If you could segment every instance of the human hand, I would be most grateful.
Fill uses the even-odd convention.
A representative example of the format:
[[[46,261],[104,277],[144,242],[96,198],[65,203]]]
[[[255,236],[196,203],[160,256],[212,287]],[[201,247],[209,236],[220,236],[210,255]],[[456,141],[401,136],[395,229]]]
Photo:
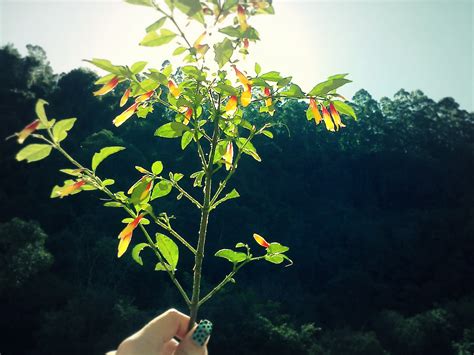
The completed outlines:
[[[212,329],[212,322],[203,319],[197,326],[196,323],[191,331],[187,331],[190,318],[186,315],[174,309],[170,309],[151,321],[140,330],[126,339],[121,343],[116,351],[109,352],[105,355],[207,355],[207,345]],[[174,337],[180,339],[179,343]]]

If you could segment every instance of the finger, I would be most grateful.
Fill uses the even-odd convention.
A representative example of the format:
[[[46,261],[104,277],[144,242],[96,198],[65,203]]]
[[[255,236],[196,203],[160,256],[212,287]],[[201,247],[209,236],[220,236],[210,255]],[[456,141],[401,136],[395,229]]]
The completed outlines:
[[[164,355],[174,355],[177,348],[179,344],[179,342],[174,339],[169,340],[171,341],[166,342],[163,346],[162,352],[159,354]]]
[[[148,323],[142,330],[142,337],[146,338],[147,340],[156,344],[163,344],[172,340],[175,336],[182,340],[186,335],[189,322],[189,317],[175,309],[170,309]]]
[[[207,355],[207,344],[209,340],[212,330],[212,323],[207,320],[203,320],[189,332],[180,343],[176,350],[175,355]]]

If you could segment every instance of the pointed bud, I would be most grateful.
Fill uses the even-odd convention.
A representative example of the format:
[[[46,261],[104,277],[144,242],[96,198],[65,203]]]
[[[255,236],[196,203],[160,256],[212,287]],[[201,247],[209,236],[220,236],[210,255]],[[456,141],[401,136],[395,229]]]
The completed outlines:
[[[235,96],[231,96],[226,105],[225,110],[228,115],[233,115],[235,112],[237,108],[237,97]]]
[[[127,88],[127,89],[124,93],[120,101],[120,107],[123,107],[126,103],[128,100],[131,92],[131,88]]]
[[[238,5],[237,10],[238,15],[238,19],[241,31],[246,31],[248,27],[248,25],[246,19],[246,12],[244,8],[240,5]]]
[[[80,180],[72,184],[66,185],[56,190],[56,194],[61,198],[62,198],[69,195],[78,190],[86,183],[84,180]]]
[[[133,233],[134,229],[136,228],[143,217],[143,215],[141,214],[137,217],[124,228],[120,233],[118,237],[120,240],[118,247],[118,252],[117,256],[120,257],[124,254],[128,247],[130,243]]]
[[[169,80],[168,83],[168,87],[171,94],[176,98],[178,98],[180,96],[181,92],[178,86],[171,80]]]
[[[310,102],[309,105],[312,111],[316,124],[319,124],[322,120],[322,118],[317,106],[317,104],[314,98],[310,98]]]
[[[139,103],[138,104],[137,102],[132,105],[129,108],[119,115],[113,120],[113,124],[117,127],[119,127],[121,125],[127,120],[134,114],[138,107]]]
[[[225,154],[222,157],[223,161],[224,159],[225,166],[227,171],[231,169],[233,160],[233,146],[232,142],[229,142],[227,145]]]
[[[247,85],[251,85],[250,79],[249,81],[246,76],[239,70],[238,70],[236,66],[233,66],[237,77],[238,79],[244,86],[245,88]]]
[[[141,102],[149,100],[150,98],[156,92],[153,90],[150,91],[137,97],[135,101],[137,103],[141,103]]]
[[[241,103],[243,107],[247,107],[250,104],[251,100],[251,95],[252,97],[251,90],[251,86],[249,85],[247,85],[247,90],[244,91],[241,96]]]
[[[35,120],[26,126],[18,133],[17,134],[17,139],[18,143],[22,144],[26,139],[29,136],[34,132],[35,132],[38,127],[40,123],[40,121],[41,120],[37,119]]]
[[[260,245],[265,248],[268,248],[270,245],[263,237],[256,233],[254,233],[253,236],[256,242]]]
[[[342,123],[340,116],[338,112],[332,102],[330,104],[330,112],[332,117],[335,124],[336,130],[339,130],[340,127],[345,127],[345,124]]]
[[[321,107],[323,115],[323,119],[326,126],[326,129],[330,131],[335,131],[334,123],[333,122],[328,111],[324,105],[321,105]]]
[[[205,30],[196,40],[193,45],[193,46],[196,50],[200,44],[201,45],[202,40],[204,39],[207,33]]]
[[[99,96],[104,95],[111,91],[117,86],[119,82],[119,78],[118,77],[114,77],[100,89],[93,93],[95,97],[96,96]]]

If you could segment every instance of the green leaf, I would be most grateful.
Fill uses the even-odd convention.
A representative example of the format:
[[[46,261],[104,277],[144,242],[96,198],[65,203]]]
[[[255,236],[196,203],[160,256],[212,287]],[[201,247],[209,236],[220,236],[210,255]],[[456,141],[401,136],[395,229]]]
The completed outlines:
[[[233,7],[237,5],[239,1],[237,0],[225,0],[224,5],[223,3],[222,9],[224,12],[229,10]]]
[[[138,118],[145,118],[147,117],[149,113],[153,112],[153,106],[151,105],[147,105],[149,106],[142,106],[138,107],[136,114]]]
[[[155,161],[152,165],[151,169],[153,174],[155,175],[159,175],[163,170],[163,163],[160,161]]]
[[[51,153],[52,147],[47,144],[30,144],[25,147],[18,152],[15,158],[19,161],[25,160],[29,163],[41,160],[47,157]]]
[[[217,144],[213,162],[213,164],[221,160],[222,157],[225,153],[228,142],[229,141],[223,140]]]
[[[144,194],[145,190],[146,191],[147,187],[151,180],[150,178],[145,178],[133,189],[130,201],[132,204],[137,205],[141,204],[143,202],[147,201],[150,195],[149,193]]]
[[[104,160],[109,156],[125,149],[125,147],[119,146],[109,146],[111,147],[106,147],[101,149],[99,152],[95,153],[92,159],[92,169],[95,171],[97,168],[102,162]]]
[[[103,180],[102,184],[104,185],[102,186],[106,186],[113,185],[115,182],[115,180],[111,179],[106,179],[104,180]]]
[[[136,5],[141,5],[146,6],[153,7],[153,5],[152,0],[125,0],[125,2]]]
[[[281,245],[280,243],[276,242],[272,242],[268,248],[267,249],[267,253],[270,254],[278,254],[283,253],[289,250],[289,247]]]
[[[166,180],[163,180],[154,186],[150,200],[150,201],[155,199],[158,198],[163,197],[167,195],[171,192],[172,188],[172,183]]]
[[[231,86],[223,83],[218,83],[215,88],[217,92],[226,95],[238,95],[238,90]]]
[[[194,178],[193,187],[202,187],[202,180],[205,175],[204,171],[201,170],[201,171],[196,172],[192,174],[191,174],[190,178]]]
[[[263,134],[268,137],[268,138],[273,139],[273,134],[272,132],[267,130],[263,130],[262,133]]]
[[[146,66],[147,64],[148,63],[144,61],[140,61],[135,63],[131,66],[130,71],[134,74],[140,73]]]
[[[59,171],[64,173],[68,175],[75,176],[81,176],[83,171],[82,169],[60,169]]]
[[[318,96],[325,95],[331,91],[336,89],[346,84],[351,82],[352,81],[344,78],[345,77],[334,76],[333,75],[332,79],[329,79],[316,85],[308,94],[308,96]],[[341,74],[339,75],[344,75],[345,76],[345,74]]]
[[[281,263],[285,260],[284,255],[280,254],[277,254],[273,255],[266,255],[265,258],[266,261],[276,264],[280,264]]]
[[[243,153],[244,153],[251,156],[256,160],[260,162],[262,160],[261,159],[256,150],[256,149],[252,143],[245,138],[244,137],[240,137],[236,142],[237,146],[238,144],[239,149],[242,149]]]
[[[246,260],[248,257],[246,253],[238,252],[228,249],[221,249],[215,253],[215,256],[218,257],[224,258],[233,263],[238,263]]]
[[[238,248],[247,248],[248,246],[247,244],[240,242],[238,242],[235,247]]]
[[[240,27],[228,26],[220,29],[219,28],[219,32],[220,32],[227,35],[231,37],[235,37],[240,38],[242,34],[240,30]]]
[[[119,202],[114,201],[111,201],[104,203],[104,206],[107,207],[118,208],[124,206]]]
[[[215,59],[216,63],[219,65],[219,68],[222,68],[225,64],[229,62],[229,61],[232,56],[234,48],[233,49],[232,41],[231,41],[227,38],[226,37],[223,41],[218,43],[214,45]]]
[[[112,73],[120,75],[121,73],[120,67],[118,66],[113,65],[109,60],[105,59],[102,59],[94,58],[91,60],[84,60],[94,65],[99,68],[109,72]]]
[[[132,257],[139,265],[143,266],[143,261],[140,255],[141,251],[145,248],[150,246],[146,243],[138,243],[132,250],[132,254],[131,252]]]
[[[168,267],[165,267],[163,263],[159,262],[158,262],[155,267],[155,271],[163,271],[172,270],[172,267],[168,264],[166,262],[166,266]]]
[[[50,122],[49,122],[45,112],[44,105],[46,105],[49,103],[44,100],[40,99],[36,102],[35,108],[35,112],[37,116],[40,121],[44,126],[49,127]]]
[[[167,29],[161,29],[159,35],[156,31],[148,32],[147,34],[140,43],[141,44],[139,45],[152,47],[159,46],[167,44],[173,40],[177,35],[177,34]]]
[[[194,135],[194,132],[190,131],[186,131],[182,136],[181,142],[181,146],[182,150],[185,150],[186,148],[190,143],[193,139]]]
[[[259,75],[261,71],[261,67],[260,64],[256,63],[255,64],[255,72],[257,76]]]
[[[185,131],[189,131],[191,129],[190,128],[183,124],[179,122],[170,122],[163,125],[156,130],[154,134],[156,136],[166,138],[173,138],[180,137]]]
[[[181,180],[184,176],[182,173],[174,173],[172,176],[173,180],[177,182]]]
[[[259,40],[259,34],[256,29],[250,26],[249,26],[242,35],[242,38],[246,38],[252,40]]]
[[[60,142],[64,140],[67,136],[67,132],[74,126],[76,119],[77,118],[71,118],[67,119],[64,119],[59,121],[54,125],[52,130],[53,136],[56,142]]]
[[[142,218],[139,223],[143,225],[149,225],[151,221],[146,218]],[[122,218],[122,223],[127,223],[127,224],[132,222],[135,219],[133,218],[124,218],[123,220]]]
[[[171,267],[171,270],[175,270],[178,263],[179,257],[179,251],[178,247],[174,241],[170,238],[165,235],[160,233],[156,233],[156,245],[158,249],[166,261]]]
[[[353,108],[349,105],[344,102],[340,101],[334,101],[332,102],[337,110],[338,111],[342,114],[350,116],[357,120],[357,117],[355,112]]]
[[[275,71],[271,71],[261,75],[259,78],[263,80],[275,82],[277,82],[282,79],[282,78],[279,72]]]
[[[147,33],[153,31],[155,31],[159,29],[163,26],[166,21],[167,17],[163,17],[161,18],[152,24],[147,27],[146,30]]]
[[[289,84],[291,82],[292,78],[291,76],[289,77],[283,78],[277,82],[277,86],[280,88],[285,86]]]
[[[291,84],[288,90],[281,92],[280,95],[288,97],[297,98],[301,98],[305,96],[304,92],[303,92],[299,86],[295,84]]]
[[[175,56],[179,55],[185,52],[187,49],[188,48],[184,47],[180,46],[182,47],[177,47],[173,52],[172,54]]]
[[[221,199],[216,202],[213,206],[213,208],[214,208],[220,204],[228,200],[240,197],[240,195],[236,189],[233,189],[232,191],[227,194]]]
[[[201,4],[199,1],[195,0],[174,0],[174,5],[185,14],[189,16],[190,17],[192,17],[202,10]]]

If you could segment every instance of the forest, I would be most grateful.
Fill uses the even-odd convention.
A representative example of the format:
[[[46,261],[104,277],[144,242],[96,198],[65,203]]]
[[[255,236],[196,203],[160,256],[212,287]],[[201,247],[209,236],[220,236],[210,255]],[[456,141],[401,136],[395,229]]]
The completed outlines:
[[[452,97],[434,101],[418,90],[411,92],[401,89],[391,98],[374,99],[368,91],[360,90],[350,99],[359,119],[346,121],[347,127],[336,135],[306,120],[304,103],[292,102],[277,110],[272,118],[274,138],[258,137],[254,143],[263,162],[244,158],[233,182],[241,197],[228,202],[211,217],[203,285],[206,290],[226,276],[228,266],[224,260],[212,256],[216,251],[242,241],[250,243],[255,229],[291,248],[288,254],[295,263],[287,268],[262,263],[243,270],[200,312],[200,317],[212,320],[215,328],[208,347],[211,354],[412,355],[473,355],[474,343],[474,113],[461,109]],[[164,273],[154,271],[151,255],[143,254],[143,268],[128,255],[116,258],[117,234],[123,216],[115,208],[103,208],[100,194],[89,192],[62,199],[50,199],[51,188],[65,179],[59,169],[70,168],[59,154],[30,165],[14,160],[18,147],[14,139],[3,140],[34,119],[34,102],[39,98],[47,99],[50,117],[75,117],[79,118],[65,145],[79,161],[89,161],[92,154],[104,146],[121,145],[128,149],[103,164],[101,174],[116,180],[117,188],[126,190],[138,177],[133,165],[148,166],[159,158],[171,172],[177,166],[185,173],[184,185],[193,190],[189,177],[199,164],[192,149],[183,152],[176,140],[159,140],[152,134],[157,125],[171,119],[171,114],[159,106],[145,119],[133,119],[118,130],[110,122],[121,110],[116,107],[122,91],[100,98],[92,96],[98,74],[82,67],[63,74],[55,74],[42,47],[28,44],[25,56],[10,44],[0,48],[0,116],[0,167],[0,354],[102,354],[117,347],[121,341],[159,313],[173,306],[186,313],[186,307]],[[175,227],[192,241],[197,232],[198,214],[189,204],[176,202],[176,193],[158,201],[156,208],[174,216]],[[184,257],[179,274],[185,286],[190,286],[193,259]],[[269,118],[249,109],[246,119],[257,122]]]

